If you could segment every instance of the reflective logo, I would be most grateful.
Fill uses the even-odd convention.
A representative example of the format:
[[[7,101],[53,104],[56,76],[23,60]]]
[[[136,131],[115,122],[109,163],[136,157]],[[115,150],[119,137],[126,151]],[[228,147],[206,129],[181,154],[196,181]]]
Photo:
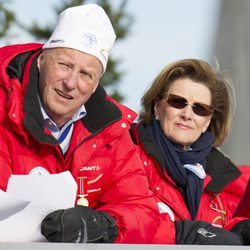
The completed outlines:
[[[34,168],[30,171],[29,175],[49,175],[50,173],[44,168],[40,166],[38,166]]]
[[[200,228],[197,230],[197,234],[198,233],[202,235],[207,238],[217,237],[216,236],[216,234],[215,234],[211,232],[210,232],[204,228]]]

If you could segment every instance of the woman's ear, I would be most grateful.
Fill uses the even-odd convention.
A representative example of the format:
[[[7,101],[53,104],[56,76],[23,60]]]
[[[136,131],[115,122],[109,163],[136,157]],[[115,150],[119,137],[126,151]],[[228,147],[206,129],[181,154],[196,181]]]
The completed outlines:
[[[154,115],[156,120],[159,120],[159,115],[158,108],[158,104],[157,100],[154,104]]]
[[[207,120],[202,130],[202,131],[204,134],[207,130],[210,124],[211,120],[211,118]]]

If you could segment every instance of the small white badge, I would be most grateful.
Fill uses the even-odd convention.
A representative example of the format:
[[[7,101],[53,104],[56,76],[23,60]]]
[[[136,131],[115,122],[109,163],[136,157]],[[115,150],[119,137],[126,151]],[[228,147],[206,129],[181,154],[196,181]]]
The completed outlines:
[[[173,221],[174,223],[175,217],[174,219],[174,214],[170,207],[164,203],[162,202],[157,202],[157,203],[159,210],[160,213],[167,213],[170,217],[171,221]]]
[[[49,175],[48,169],[47,171],[45,168],[44,168],[40,166],[38,166],[34,168],[29,172],[29,175]]]

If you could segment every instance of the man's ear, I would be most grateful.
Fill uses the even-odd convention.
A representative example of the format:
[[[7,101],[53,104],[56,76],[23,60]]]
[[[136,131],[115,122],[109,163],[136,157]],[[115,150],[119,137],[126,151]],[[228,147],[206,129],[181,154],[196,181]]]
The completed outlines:
[[[41,53],[38,58],[37,61],[37,66],[40,72],[40,70],[42,61],[44,57],[43,53]]]
[[[98,82],[92,92],[92,94],[95,92],[99,84],[99,82]]]

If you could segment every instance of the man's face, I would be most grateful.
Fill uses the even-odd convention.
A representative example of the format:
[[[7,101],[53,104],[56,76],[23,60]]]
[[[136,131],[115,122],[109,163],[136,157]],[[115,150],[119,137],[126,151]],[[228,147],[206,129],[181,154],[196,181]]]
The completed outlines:
[[[98,59],[93,56],[73,49],[65,48],[58,48],[54,49],[49,49],[44,51],[38,58],[38,66],[40,75],[39,82],[39,89],[42,102],[46,111],[52,120],[56,123],[58,127],[62,127],[68,120],[70,120],[80,107],[87,102],[90,97],[97,87],[102,74],[102,66]]]

